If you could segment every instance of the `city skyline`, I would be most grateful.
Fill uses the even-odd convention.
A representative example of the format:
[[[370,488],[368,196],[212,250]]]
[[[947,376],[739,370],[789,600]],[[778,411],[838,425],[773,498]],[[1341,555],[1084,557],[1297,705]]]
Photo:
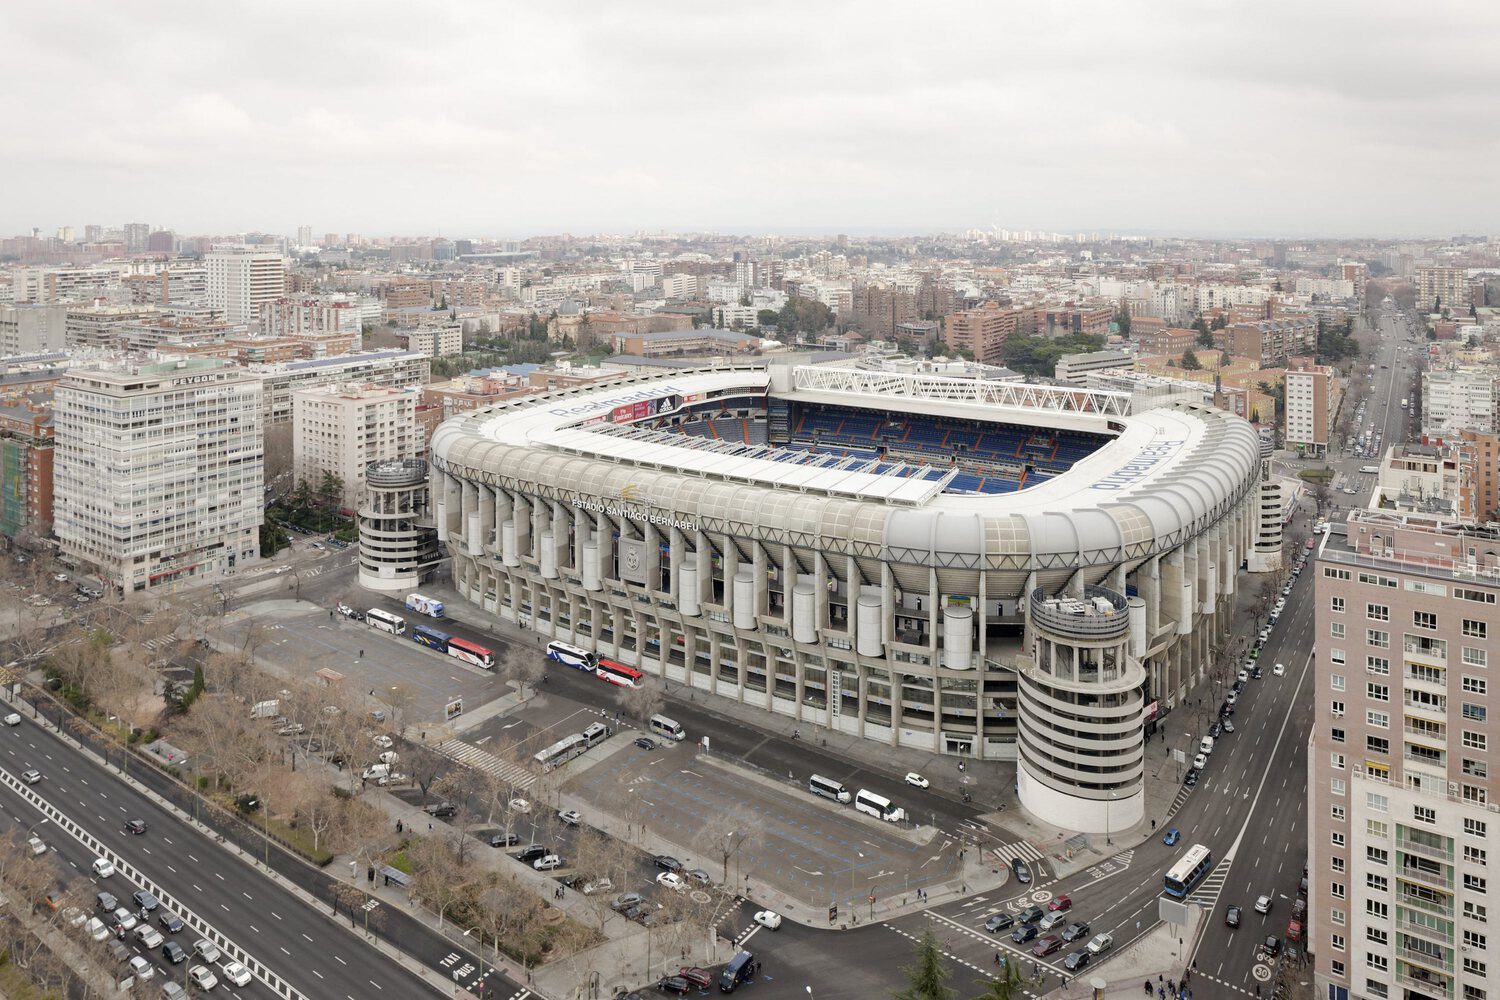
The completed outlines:
[[[351,20],[341,9],[271,5],[236,21],[213,9],[168,4],[129,13],[102,7],[86,20],[40,8],[6,8],[0,20],[16,51],[14,132],[44,138],[6,161],[5,181],[24,193],[0,219],[3,232],[160,218],[182,232],[280,231],[437,232],[454,236],[643,231],[908,235],[986,227],[1204,237],[1411,236],[1495,230],[1490,139],[1477,129],[1500,73],[1484,56],[1500,31],[1494,11],[1449,3],[1456,17],[1374,3],[1357,18],[1284,4],[1190,6],[1166,2],[1111,9],[998,10],[966,4],[916,14],[890,6],[765,7],[751,20],[680,5],[536,12],[453,4],[421,11],[376,3]]]

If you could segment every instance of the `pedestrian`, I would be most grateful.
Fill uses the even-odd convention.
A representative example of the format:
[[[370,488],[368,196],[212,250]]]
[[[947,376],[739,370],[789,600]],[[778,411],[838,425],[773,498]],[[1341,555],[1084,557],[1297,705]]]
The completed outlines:
[[[1148,979],[1144,983],[1144,992],[1148,997],[1152,992],[1151,986]]]
[[[998,967],[1002,965],[1002,960],[1000,952],[996,950],[994,957],[994,964]]]
[[[1153,818],[1153,820],[1151,820],[1151,829],[1154,831],[1156,828],[1156,822]]]
[[[399,835],[399,833],[403,832],[403,821],[399,817],[396,823],[396,831]]]
[[[429,831],[430,832],[432,831],[433,827],[432,823],[429,821],[428,825]]]
[[[360,649],[358,654],[358,658],[361,659],[363,658],[363,649]],[[373,695],[373,690],[372,693]]]

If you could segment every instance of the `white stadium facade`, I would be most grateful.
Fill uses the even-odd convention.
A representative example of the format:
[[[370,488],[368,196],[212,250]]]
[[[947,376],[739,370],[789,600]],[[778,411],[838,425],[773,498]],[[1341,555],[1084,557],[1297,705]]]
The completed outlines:
[[[1261,444],[1249,423],[1219,410],[1180,404],[1134,413],[1128,394],[851,368],[776,365],[680,371],[508,401],[442,423],[432,439],[432,503],[440,540],[453,558],[454,585],[468,600],[501,617],[735,702],[886,744],[978,759],[1016,759],[1020,803],[1044,822],[1081,831],[1120,830],[1141,821],[1144,739],[1208,665],[1212,634],[1223,631],[1240,567],[1257,541]]]

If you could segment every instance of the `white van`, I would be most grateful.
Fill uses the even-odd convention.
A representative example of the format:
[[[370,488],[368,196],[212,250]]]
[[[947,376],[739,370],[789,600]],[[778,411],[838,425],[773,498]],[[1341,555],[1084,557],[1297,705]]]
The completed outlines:
[[[1215,746],[1215,742],[1213,738],[1209,736],[1205,736],[1201,738],[1199,748],[1201,753],[1207,755],[1211,755]]]
[[[649,729],[656,735],[675,741],[682,741],[685,737],[685,732],[682,726],[675,721],[662,715],[654,715],[649,722]]]

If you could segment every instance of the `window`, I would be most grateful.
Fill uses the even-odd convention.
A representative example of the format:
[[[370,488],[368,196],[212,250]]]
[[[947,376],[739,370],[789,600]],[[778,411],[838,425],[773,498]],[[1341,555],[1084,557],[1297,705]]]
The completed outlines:
[[[1329,658],[1331,663],[1338,664],[1344,664],[1346,661],[1346,653],[1343,648],[1331,647],[1329,651]]]
[[[1389,908],[1388,904],[1382,901],[1366,898],[1366,905],[1367,914],[1382,919],[1388,918],[1389,914]]]
[[[1330,605],[1331,612],[1336,613],[1343,613],[1345,610],[1345,598],[1336,596],[1331,598]]]
[[[1485,849],[1476,847],[1469,845],[1465,845],[1463,852],[1464,862],[1483,866],[1487,866],[1487,852]]]
[[[1382,972],[1388,970],[1388,961],[1385,956],[1375,952],[1367,952],[1366,959],[1367,966]]]
[[[1331,808],[1331,818],[1335,821],[1342,822],[1345,818],[1345,807],[1341,805],[1333,805]]]
[[[1482,820],[1466,817],[1464,820],[1464,831],[1465,835],[1484,839],[1487,835],[1487,824]]]
[[[1367,736],[1367,752],[1385,755],[1389,753],[1389,739],[1383,737]]]
[[[1436,822],[1435,808],[1419,805],[1413,807],[1413,817],[1415,821],[1424,823],[1433,824]]]
[[[1337,926],[1344,926],[1346,921],[1345,911],[1342,908],[1332,907],[1329,911],[1331,923]]]
[[[1481,667],[1487,667],[1487,651],[1481,648],[1462,646],[1462,661],[1465,665]]]
[[[1325,567],[1323,573],[1326,578],[1347,581],[1351,579],[1351,571],[1344,569],[1340,569],[1332,567]]]
[[[1465,918],[1471,919],[1481,923],[1487,922],[1487,908],[1483,905],[1475,903],[1471,901],[1465,901],[1463,905],[1463,914]],[[1469,932],[1465,932],[1467,936]]]
[[[1461,797],[1463,801],[1475,804],[1482,805],[1487,804],[1487,792],[1484,788],[1470,784],[1465,783],[1461,785]]]
[[[1389,937],[1388,932],[1382,929],[1373,927],[1367,927],[1366,934],[1367,940],[1379,945],[1383,946],[1388,944]]]
[[[1418,611],[1413,611],[1413,626],[1419,628],[1434,630],[1437,628],[1437,616],[1434,612]]]
[[[1345,625],[1341,622],[1334,622],[1330,624],[1330,637],[1334,639],[1341,639],[1345,638]]]
[[[1469,676],[1462,676],[1461,686],[1463,693],[1483,696],[1487,694],[1487,683],[1486,679]]]
[[[1366,833],[1368,837],[1375,839],[1389,839],[1389,824],[1383,821],[1367,819],[1366,824]],[[1374,804],[1367,799],[1367,804],[1372,805]]]
[[[1342,728],[1334,727],[1330,731],[1330,738],[1332,742],[1339,743],[1345,742],[1345,732]]]
[[[1331,960],[1330,965],[1331,975],[1342,977],[1345,973],[1345,965],[1343,961],[1339,960]],[[1336,950],[1342,950],[1342,944],[1336,945]]]
[[[1383,866],[1388,865],[1389,851],[1383,848],[1379,848],[1372,846],[1366,846],[1367,860],[1371,863]]]
[[[1335,856],[1330,858],[1331,870],[1336,873],[1344,873],[1346,870],[1346,861],[1341,857]]]
[[[1380,813],[1388,813],[1389,809],[1388,800],[1387,796],[1372,792],[1367,792],[1367,809],[1373,812]]]
[[[1367,711],[1367,724],[1376,728],[1389,729],[1389,715],[1386,713],[1371,711]]]
[[[1462,758],[1462,773],[1467,776],[1479,778],[1487,778],[1487,762],[1470,758]]]
[[[1378,621],[1390,621],[1389,606],[1370,603],[1366,608],[1366,615],[1369,620]]]
[[[1345,690],[1346,686],[1344,676],[1340,674],[1335,674],[1330,676],[1330,682],[1332,690],[1341,692]]]
[[[1345,757],[1342,753],[1332,753],[1330,756],[1330,764],[1333,769],[1340,770],[1344,769],[1346,764]]]
[[[1464,874],[1463,879],[1465,889],[1476,893],[1487,894],[1487,880],[1485,877],[1471,874]]]
[[[1397,589],[1398,583],[1395,578],[1387,577],[1382,575],[1367,573],[1360,573],[1358,578],[1360,583],[1392,589]]]
[[[1487,994],[1485,989],[1469,984],[1465,984],[1463,988],[1464,993],[1463,1000],[1487,1000]]]
[[[1330,704],[1330,708],[1331,712],[1334,717],[1343,717],[1345,710],[1345,704],[1341,701],[1332,701]]]
[[[1367,656],[1367,672],[1379,675],[1389,675],[1390,667],[1389,660],[1383,657]]]
[[[1389,634],[1387,631],[1372,629],[1367,629],[1367,644],[1375,648],[1389,648]]]
[[[1487,638],[1487,626],[1486,622],[1477,620],[1462,619],[1462,635],[1466,637],[1480,638],[1482,639]]]
[[[1464,702],[1462,706],[1462,715],[1465,720],[1483,723],[1487,721],[1487,708],[1482,705]]]
[[[1389,887],[1389,881],[1387,877],[1378,875],[1371,873],[1367,873],[1366,880],[1368,889],[1381,892],[1388,891]]]
[[[1375,701],[1388,702],[1390,699],[1388,686],[1383,684],[1367,683],[1367,698]]]
[[[1335,831],[1331,833],[1331,845],[1338,848],[1343,848],[1346,844],[1346,835],[1341,832]]]
[[[1379,980],[1373,979],[1367,979],[1366,986],[1366,991],[1370,996],[1376,1000],[1387,1000],[1388,996],[1388,989],[1387,985]]]
[[[1346,791],[1346,782],[1342,779],[1332,779],[1330,786],[1331,793],[1336,796],[1343,796]]]
[[[1464,930],[1463,935],[1464,945],[1471,949],[1485,949],[1487,946],[1487,940],[1486,935],[1472,930]]]
[[[1454,587],[1454,596],[1459,599],[1480,603],[1495,604],[1496,598],[1494,593],[1474,590],[1460,587]]]
[[[1465,974],[1479,977],[1483,977],[1487,975],[1487,963],[1478,959],[1466,957],[1463,960],[1463,970]]]
[[[1332,882],[1330,888],[1331,893],[1334,898],[1342,899],[1345,898],[1345,887],[1343,883],[1337,882]]]
[[[1487,749],[1487,738],[1486,734],[1468,730],[1462,730],[1462,745],[1466,748],[1484,751]]]
[[[1333,949],[1339,951],[1345,951],[1345,937],[1341,934],[1332,934],[1330,937],[1330,942]]]

